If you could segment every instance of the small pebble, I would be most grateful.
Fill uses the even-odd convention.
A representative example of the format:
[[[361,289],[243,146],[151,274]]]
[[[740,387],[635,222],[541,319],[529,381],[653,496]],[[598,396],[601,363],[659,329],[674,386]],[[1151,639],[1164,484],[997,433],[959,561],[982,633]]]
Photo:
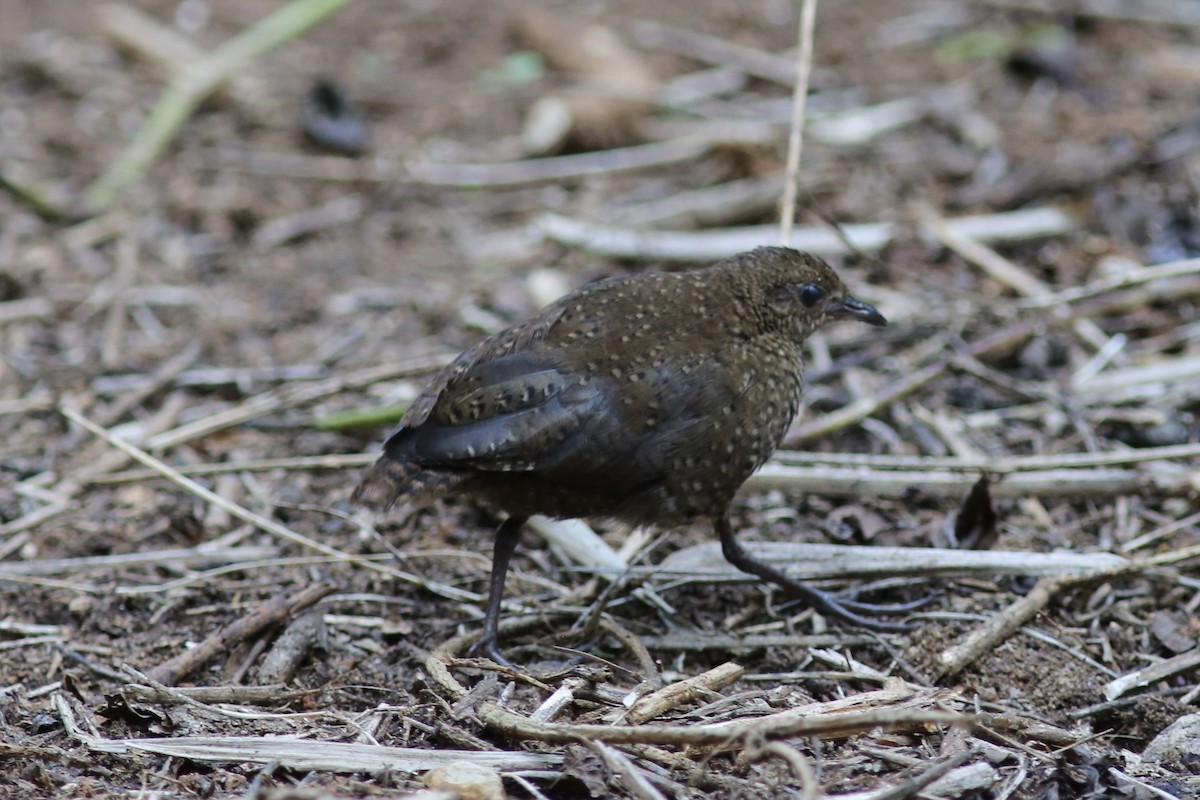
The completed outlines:
[[[499,773],[492,769],[467,761],[455,761],[429,771],[423,779],[426,786],[435,789],[450,789],[457,792],[461,800],[504,800],[506,795]]]

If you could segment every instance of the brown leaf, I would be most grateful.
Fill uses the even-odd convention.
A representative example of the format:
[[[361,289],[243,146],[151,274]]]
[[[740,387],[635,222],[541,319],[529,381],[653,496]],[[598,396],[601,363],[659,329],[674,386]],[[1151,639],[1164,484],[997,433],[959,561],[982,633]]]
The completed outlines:
[[[996,526],[998,519],[990,494],[990,483],[986,474],[981,474],[979,480],[975,483],[965,499],[955,520],[953,531],[956,546],[962,549],[990,549],[995,543],[997,535]]]

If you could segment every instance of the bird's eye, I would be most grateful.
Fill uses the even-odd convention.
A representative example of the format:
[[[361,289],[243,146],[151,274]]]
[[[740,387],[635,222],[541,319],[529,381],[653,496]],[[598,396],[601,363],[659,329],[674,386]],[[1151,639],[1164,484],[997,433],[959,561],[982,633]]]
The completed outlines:
[[[823,300],[826,295],[825,291],[819,286],[814,284],[805,284],[801,289],[799,295],[800,302],[807,308],[812,308]]]

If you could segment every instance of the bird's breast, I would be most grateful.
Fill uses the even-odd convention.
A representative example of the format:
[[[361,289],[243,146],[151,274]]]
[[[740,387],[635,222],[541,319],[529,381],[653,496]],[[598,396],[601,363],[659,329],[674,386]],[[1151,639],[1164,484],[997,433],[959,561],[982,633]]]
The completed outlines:
[[[798,409],[802,391],[798,354],[785,347],[756,352],[747,345],[745,350],[733,350],[724,354],[724,362],[718,373],[729,380],[725,392],[710,391],[706,402],[712,404],[689,422],[668,420],[667,425],[673,429],[666,466],[668,485],[686,512],[698,516],[716,513],[725,507],[743,483],[778,447]],[[693,401],[704,397],[704,391],[698,388],[693,394]]]

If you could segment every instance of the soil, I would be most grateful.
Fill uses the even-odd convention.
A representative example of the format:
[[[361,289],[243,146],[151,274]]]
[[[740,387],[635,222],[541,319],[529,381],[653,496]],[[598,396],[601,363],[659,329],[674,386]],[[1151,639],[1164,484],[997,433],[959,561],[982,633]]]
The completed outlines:
[[[421,791],[423,769],[353,772],[102,747],[104,741],[242,736],[561,756],[565,767],[502,771],[512,797],[799,796],[807,779],[758,745],[623,747],[541,741],[498,729],[485,712],[498,698],[526,718],[568,677],[590,687],[554,721],[600,722],[649,675],[631,647],[609,633],[586,641],[553,635],[587,614],[589,574],[527,532],[509,577],[509,598],[544,625],[510,634],[511,658],[538,686],[458,660],[452,672],[473,694],[461,698],[429,671],[429,653],[479,626],[481,603],[446,589],[485,593],[496,512],[450,498],[431,509],[383,514],[349,504],[360,467],[289,464],[196,476],[202,486],[309,539],[384,568],[337,559],[263,529],[124,458],[62,415],[67,406],[174,466],[375,453],[396,413],[353,424],[343,415],[410,402],[438,363],[536,310],[546,297],[606,275],[700,265],[598,255],[526,233],[544,211],[586,220],[733,180],[783,178],[789,89],[759,76],[687,110],[650,103],[642,134],[733,114],[774,124],[771,143],[730,143],[679,164],[506,186],[452,188],[412,179],[394,165],[518,160],[525,115],[536,100],[573,83],[570,74],[522,58],[521,3],[467,1],[351,2],[299,37],[256,59],[189,117],[145,174],[104,210],[84,208],[85,191],[120,156],[156,104],[168,73],[106,36],[90,3],[13,1],[0,7],[0,443],[0,795],[7,797],[374,797]],[[1157,20],[1111,17],[1082,4],[841,1],[818,9],[809,124],[839,110],[916,97],[914,118],[850,145],[810,133],[803,152],[800,224],[896,222],[894,237],[880,252],[830,256],[850,285],[893,319],[888,329],[834,330],[809,369],[807,405],[791,439],[804,451],[987,459],[1183,446],[1200,442],[1198,274],[1125,286],[1046,312],[920,226],[929,208],[945,219],[1053,206],[1071,215],[1069,230],[990,244],[1029,277],[1057,292],[1200,255],[1200,129],[1196,109],[1200,22],[1168,3]],[[1033,619],[949,678],[938,656],[1031,591],[1035,577],[994,575],[891,581],[869,594],[878,603],[932,596],[910,634],[870,635],[819,617],[754,583],[683,584],[648,578],[664,606],[625,586],[607,597],[612,621],[646,640],[654,670],[675,681],[736,660],[746,675],[649,723],[687,725],[739,720],[904,684],[935,709],[973,714],[974,728],[929,724],[870,727],[847,735],[781,737],[828,794],[888,789],[963,751],[989,778],[920,796],[991,798],[1200,797],[1196,755],[1151,763],[1138,755],[1167,725],[1196,710],[1196,666],[1109,698],[1113,679],[1194,650],[1200,573],[1194,560],[1063,587]],[[981,549],[1165,555],[1197,545],[1200,525],[1188,520],[1142,546],[1131,542],[1196,512],[1200,457],[1116,465],[1115,488],[1007,492],[999,474]],[[734,511],[743,540],[942,547],[967,494],[916,484],[903,493],[747,491]],[[544,3],[571,26],[608,25],[662,84],[710,65],[648,42],[647,21],[792,59],[797,19],[789,2]],[[283,685],[256,699],[208,707],[134,689],[159,667],[231,624],[322,581],[331,584],[294,665],[278,673],[264,667],[301,608],[217,650],[172,683],[181,687]],[[209,52],[281,5],[264,0],[131,3]],[[361,157],[329,153],[297,130],[315,81],[330,80],[361,114],[369,137]],[[805,425],[938,362],[933,378],[875,407],[866,420],[802,440]],[[163,445],[152,437],[266,396],[277,400],[229,425]],[[713,535],[701,524],[656,535],[639,558],[649,565]],[[1177,369],[1173,376],[1088,394],[1086,377],[1151,365]],[[1014,345],[967,355],[980,339],[1014,325],[1028,328]],[[716,227],[776,221],[771,201],[727,216]],[[804,643],[807,634],[833,636],[823,648],[859,665],[835,668]],[[713,645],[678,649],[660,643],[675,632],[710,638]],[[630,532],[596,521],[597,530],[617,549]],[[36,207],[15,185],[38,186],[53,207]],[[768,646],[730,641],[768,633],[794,639]],[[1096,333],[1114,349],[1097,357]]]

